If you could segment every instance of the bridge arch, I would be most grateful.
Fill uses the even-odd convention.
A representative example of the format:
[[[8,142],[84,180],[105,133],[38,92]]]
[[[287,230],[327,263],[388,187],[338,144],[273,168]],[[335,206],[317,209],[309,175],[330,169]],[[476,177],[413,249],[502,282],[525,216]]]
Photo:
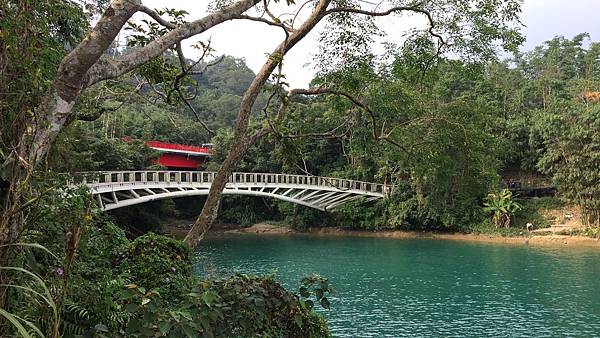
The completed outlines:
[[[249,173],[235,172],[230,175],[229,180],[223,192],[224,195],[239,195],[268,197],[302,205],[324,211],[330,211],[345,203],[363,197],[370,201],[385,197],[388,188],[381,184],[327,177],[264,173]],[[151,201],[170,198],[207,195],[216,173],[200,171],[108,171],[106,172],[90,172],[78,173],[74,175],[73,185],[83,184],[89,187],[100,208],[104,210],[110,210]]]

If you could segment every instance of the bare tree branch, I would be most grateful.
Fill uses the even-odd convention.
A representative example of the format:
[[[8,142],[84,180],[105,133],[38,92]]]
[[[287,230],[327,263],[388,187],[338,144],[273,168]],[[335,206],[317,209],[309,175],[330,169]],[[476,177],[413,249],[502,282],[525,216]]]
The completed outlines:
[[[277,22],[262,18],[245,15],[241,14],[243,15],[238,15],[234,18],[236,19],[240,19],[253,21],[265,23],[265,24],[273,26],[282,28],[286,34],[286,35],[292,32],[293,32],[293,28],[287,26],[282,22],[277,23]]]
[[[209,134],[211,136],[215,135],[214,131],[209,128],[205,122],[201,120],[198,114],[195,109],[191,104],[184,96],[179,89],[177,92],[178,94],[182,100],[186,105],[193,113],[196,118],[196,119]]]
[[[127,54],[119,58],[113,59],[101,59],[90,68],[87,75],[87,86],[103,80],[117,77],[160,55],[166,50],[172,46],[183,40],[203,32],[217,25],[234,18],[256,5],[261,0],[240,0],[234,4],[212,13],[200,19],[177,26],[169,32],[146,45]],[[127,19],[136,11],[140,11],[144,10],[145,6],[140,6],[139,1],[131,0],[122,0],[125,1],[133,1],[137,2],[133,12]],[[119,28],[123,26],[124,22]]]
[[[222,60],[222,58],[217,59],[215,62],[205,65],[201,71],[192,71],[206,56],[210,50],[210,41],[207,45],[203,45],[202,55],[193,64],[189,65],[188,64],[182,49],[181,40],[175,44],[178,58],[180,64],[181,72],[176,76],[170,89],[166,95],[160,91],[152,84],[148,83],[154,92],[163,98],[166,102],[170,102],[173,93],[177,93],[179,97],[192,112],[196,119],[209,134],[210,136],[214,135],[214,131],[209,128],[205,122],[201,120],[197,112],[193,106],[189,101],[194,99],[197,94],[197,86],[196,88],[196,92],[193,97],[189,98],[182,93],[180,85],[182,80],[189,75],[203,73],[208,67],[216,64]],[[147,7],[142,5],[139,10],[147,14],[160,24],[169,29],[176,29],[178,26],[164,19],[155,11]]]
[[[390,136],[391,132],[386,134],[384,132],[384,122],[382,125],[381,133],[377,133],[377,121],[376,114],[364,103],[349,93],[343,91],[330,88],[320,87],[304,89],[294,89],[289,92],[288,99],[297,95],[317,95],[330,94],[344,97],[357,106],[369,114],[371,122],[371,132],[373,140],[376,141],[382,140],[391,144],[397,147],[407,154],[411,154],[411,151],[403,145],[394,140]],[[280,114],[283,114],[285,110],[280,109]],[[320,135],[316,132],[314,136],[318,136]],[[279,116],[280,120],[283,116]],[[309,134],[308,136],[313,136]]]
[[[148,15],[154,19],[157,22],[163,26],[170,29],[175,29],[177,26],[161,17],[157,12],[143,5],[140,5],[138,10]]]
[[[379,135],[377,132],[376,115],[367,105],[356,98],[352,95],[348,93],[343,91],[330,88],[322,87],[315,87],[317,88],[301,89],[294,89],[290,91],[289,97],[297,95],[314,95],[331,94],[344,97],[350,101],[355,105],[359,107],[369,114],[371,121],[371,131],[373,139],[375,140],[379,139]]]
[[[424,14],[427,18],[429,22],[430,26],[428,32],[433,36],[439,39],[440,42],[444,43],[444,38],[440,35],[434,31],[435,26],[435,22],[431,13],[431,12],[422,8],[423,3],[418,3],[411,6],[399,6],[391,8],[385,11],[379,12],[363,10],[359,8],[343,7],[338,7],[327,10],[327,14],[338,13],[352,13],[365,15],[374,17],[381,16],[386,16],[391,14],[400,12],[407,11]]]
[[[438,39],[438,43],[435,54],[427,61],[422,71],[421,77],[424,77],[427,70],[435,59],[441,54],[442,50],[447,44],[444,38],[439,33],[435,32],[436,24],[431,12],[423,8],[423,3],[418,3],[410,6],[397,6],[381,12],[363,10],[359,8],[343,7],[338,7],[327,10],[327,14],[340,13],[351,13],[365,15],[374,17],[385,16],[395,13],[406,11],[417,13],[424,14],[429,22],[428,34]]]

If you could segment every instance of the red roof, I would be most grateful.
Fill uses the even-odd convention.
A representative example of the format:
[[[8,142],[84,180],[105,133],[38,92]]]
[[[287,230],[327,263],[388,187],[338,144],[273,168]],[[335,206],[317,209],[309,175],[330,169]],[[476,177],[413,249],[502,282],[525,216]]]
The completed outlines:
[[[151,148],[162,152],[179,153],[183,153],[191,155],[206,156],[210,155],[210,147],[205,147],[186,145],[156,141],[147,141],[146,145]]]

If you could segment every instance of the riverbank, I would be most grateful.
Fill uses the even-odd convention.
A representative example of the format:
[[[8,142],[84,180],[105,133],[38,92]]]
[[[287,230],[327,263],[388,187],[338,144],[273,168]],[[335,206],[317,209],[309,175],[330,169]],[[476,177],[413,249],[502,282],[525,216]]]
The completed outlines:
[[[351,230],[336,228],[310,228],[305,231],[298,231],[287,227],[264,223],[259,223],[250,227],[231,230],[227,230],[228,233],[249,233],[269,235],[296,235],[337,236],[368,237],[375,237],[399,239],[426,239],[489,243],[516,245],[545,246],[589,247],[600,248],[600,239],[577,235],[573,236],[567,235],[540,235],[506,236],[482,234],[448,233],[423,232],[409,231],[371,231]]]
[[[164,235],[170,236],[177,239],[183,240],[188,233],[196,219],[197,218],[189,218],[187,219],[170,219],[165,221],[165,224],[162,225],[160,233]],[[211,231],[216,232],[225,232],[229,231],[240,230],[239,225],[224,223],[216,223],[212,226]]]

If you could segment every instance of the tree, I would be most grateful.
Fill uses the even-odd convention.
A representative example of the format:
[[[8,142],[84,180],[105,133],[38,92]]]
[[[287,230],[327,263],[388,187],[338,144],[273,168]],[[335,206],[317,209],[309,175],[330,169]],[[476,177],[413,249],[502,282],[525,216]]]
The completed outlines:
[[[482,84],[480,92],[494,102],[499,119],[495,125],[502,136],[512,143],[513,150],[507,164],[527,170],[537,171],[537,162],[540,155],[541,141],[531,127],[538,112],[554,110],[558,102],[568,102],[572,100],[585,101],[585,93],[597,90],[599,77],[598,54],[600,50],[600,44],[593,42],[586,48],[585,40],[590,38],[588,34],[578,34],[571,39],[560,36],[554,38],[526,53],[517,53],[503,64],[495,64],[488,66],[487,78]]]
[[[598,202],[597,179],[598,155],[595,150],[598,140],[596,136],[598,113],[597,104],[594,98],[600,85],[600,43],[592,42],[586,47],[585,40],[590,38],[588,34],[577,34],[571,39],[558,36],[537,47],[531,52],[514,55],[514,68],[507,65],[495,67],[486,80],[486,86],[495,87],[505,81],[509,82],[503,86],[505,101],[496,101],[498,106],[503,106],[506,125],[498,124],[504,136],[513,143],[514,152],[512,157],[508,158],[507,164],[520,164],[523,168],[536,170],[551,177],[557,186],[559,194],[568,201],[580,206],[583,214],[583,223],[590,225],[598,224]],[[483,91],[489,96],[491,91],[487,88]]]
[[[551,108],[549,111],[539,113],[535,120],[534,130],[538,132],[541,137],[544,147],[538,162],[539,169],[552,176],[553,180],[557,185],[561,195],[569,201],[580,207],[582,223],[587,226],[600,226],[600,173],[598,169],[600,165],[600,120],[600,106],[596,102],[589,105],[575,104],[568,104]]]
[[[355,222],[354,226],[405,229],[442,229],[455,228],[475,221],[482,198],[498,184],[498,170],[507,146],[495,134],[494,108],[478,90],[485,77],[486,65],[442,58],[429,62],[436,51],[426,39],[407,44],[400,50],[389,51],[396,54],[389,64],[382,62],[375,66],[370,62],[356,64],[355,69],[344,69],[324,75],[314,82],[335,83],[337,90],[314,90],[311,99],[296,103],[277,126],[276,138],[278,143],[285,143],[287,152],[296,154],[297,168],[292,168],[301,173],[316,172],[325,176],[342,177],[370,181],[383,181],[396,192],[375,217],[367,217],[362,224]],[[363,108],[350,101],[359,98]],[[349,207],[348,213],[357,213],[355,208]],[[274,152],[269,152],[266,156],[273,158]],[[349,215],[356,219],[361,215]]]

